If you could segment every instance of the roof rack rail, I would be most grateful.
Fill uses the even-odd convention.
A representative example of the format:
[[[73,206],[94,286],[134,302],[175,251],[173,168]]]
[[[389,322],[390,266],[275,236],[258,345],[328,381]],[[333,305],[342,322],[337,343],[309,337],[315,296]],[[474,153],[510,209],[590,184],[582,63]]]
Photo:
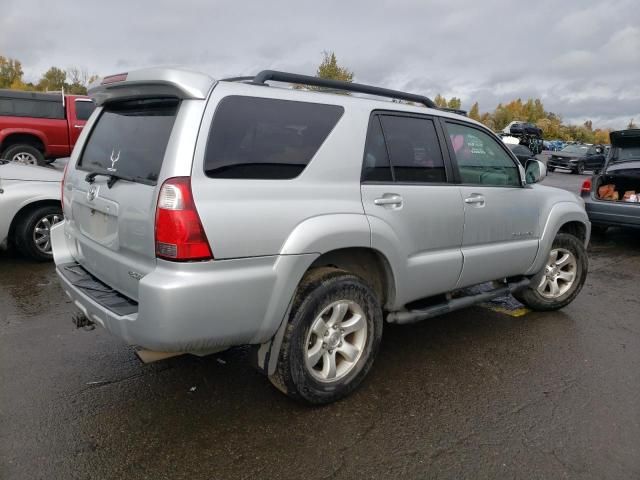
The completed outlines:
[[[310,76],[270,70],[263,70],[254,77],[252,83],[259,85],[265,85],[267,81],[275,81],[298,84],[321,87],[338,90],[354,92],[409,101],[420,103],[430,108],[438,108],[434,102],[428,97],[394,90],[355,83],[321,78]],[[238,81],[247,80],[247,77],[236,77],[236,79],[226,79],[232,81]]]
[[[447,112],[454,113],[460,115],[467,116],[467,111],[465,110],[452,108],[444,107],[438,107],[439,110]]]

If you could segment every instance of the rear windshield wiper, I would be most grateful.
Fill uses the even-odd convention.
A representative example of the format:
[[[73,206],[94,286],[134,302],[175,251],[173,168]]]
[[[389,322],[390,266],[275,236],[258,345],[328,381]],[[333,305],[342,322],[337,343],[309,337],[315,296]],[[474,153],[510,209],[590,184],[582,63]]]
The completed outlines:
[[[87,174],[84,180],[89,183],[93,183],[96,176],[100,175],[109,177],[107,182],[107,186],[109,189],[120,179],[132,182],[136,182],[153,185],[154,181],[146,179],[141,177],[137,177],[129,176],[117,173],[108,172],[98,172],[94,171]]]

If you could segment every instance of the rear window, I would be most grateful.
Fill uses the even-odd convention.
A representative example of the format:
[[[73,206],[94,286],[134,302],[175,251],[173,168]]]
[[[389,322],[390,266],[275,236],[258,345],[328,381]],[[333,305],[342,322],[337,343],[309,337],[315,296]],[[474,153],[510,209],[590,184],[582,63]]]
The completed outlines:
[[[95,104],[91,101],[85,100],[75,100],[76,113],[77,120],[81,120],[85,121],[88,119],[95,108]]]
[[[0,115],[26,117],[57,119],[65,119],[64,109],[61,101],[59,102],[43,100],[0,98]]]
[[[180,101],[173,99],[145,99],[116,103],[105,106],[89,136],[78,164],[83,170],[117,174],[152,183],[157,181]]]
[[[207,176],[214,178],[262,179],[290,179],[299,175],[310,161],[341,117],[344,110],[341,106],[252,97],[230,96],[223,99],[217,107],[208,140],[205,159],[205,172]]]

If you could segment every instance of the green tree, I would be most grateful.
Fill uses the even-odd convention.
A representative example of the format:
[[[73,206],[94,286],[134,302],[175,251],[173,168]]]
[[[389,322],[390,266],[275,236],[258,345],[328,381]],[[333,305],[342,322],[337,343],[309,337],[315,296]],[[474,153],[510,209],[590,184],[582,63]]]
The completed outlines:
[[[469,111],[468,116],[472,119],[473,119],[480,122],[481,118],[479,110],[479,106],[478,102],[475,102]]]
[[[336,56],[334,52],[325,52],[323,54],[323,59],[316,72],[316,76],[320,78],[351,82],[353,81],[353,72],[344,67],[338,65]]]
[[[62,90],[65,86],[67,74],[64,70],[58,68],[53,66],[48,71],[44,73],[37,86],[39,90],[48,91],[53,91]]]
[[[23,71],[20,61],[2,56],[0,56],[0,88],[19,88],[23,85],[22,81]]]
[[[447,108],[456,109],[460,109],[461,107],[461,101],[460,99],[456,97],[452,97],[452,98],[448,100],[447,104]]]

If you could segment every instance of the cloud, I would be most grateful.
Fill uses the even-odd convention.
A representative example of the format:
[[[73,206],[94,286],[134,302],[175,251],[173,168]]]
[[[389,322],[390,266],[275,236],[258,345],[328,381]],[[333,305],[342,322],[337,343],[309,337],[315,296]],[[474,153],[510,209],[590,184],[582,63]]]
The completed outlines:
[[[266,67],[313,74],[324,50],[336,51],[339,62],[355,72],[356,81],[432,95],[459,96],[467,108],[477,99],[482,110],[492,110],[499,103],[518,98],[541,97],[547,109],[569,118],[589,118],[623,128],[631,117],[640,119],[640,26],[640,11],[633,0],[568,0],[561,2],[546,0],[525,4],[498,0],[368,0],[310,2],[275,0],[268,2],[173,0],[140,1],[122,0],[76,2],[69,0],[4,0],[0,20],[0,54],[21,59],[27,80],[35,80],[51,66],[82,66],[102,75],[153,65],[181,64],[219,77],[252,74]]]

